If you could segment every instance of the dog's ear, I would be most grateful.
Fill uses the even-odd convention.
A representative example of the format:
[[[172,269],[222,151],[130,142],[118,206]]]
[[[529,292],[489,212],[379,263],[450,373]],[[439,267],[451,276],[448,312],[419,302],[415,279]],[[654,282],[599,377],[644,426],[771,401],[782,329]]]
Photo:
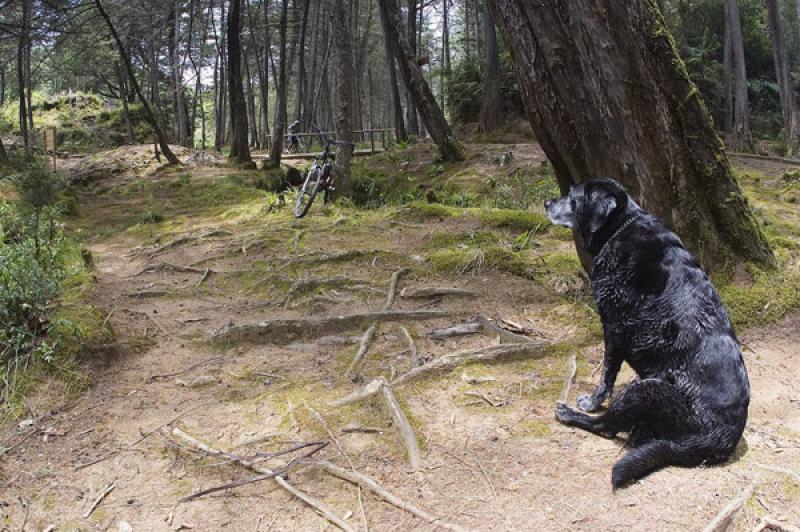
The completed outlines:
[[[591,233],[595,233],[601,229],[605,224],[615,213],[624,211],[628,206],[628,195],[626,191],[620,184],[613,180],[609,179],[602,179],[589,182],[585,188],[585,192],[587,204],[591,206],[592,212],[590,222],[590,229]]]

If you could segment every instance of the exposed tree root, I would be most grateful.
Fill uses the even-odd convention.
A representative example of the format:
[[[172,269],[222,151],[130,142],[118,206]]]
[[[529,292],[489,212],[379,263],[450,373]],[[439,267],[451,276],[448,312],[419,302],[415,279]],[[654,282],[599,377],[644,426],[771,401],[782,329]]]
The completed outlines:
[[[406,327],[400,326],[399,328],[402,336],[406,342],[408,351],[410,355],[410,363],[412,368],[418,367],[420,364],[416,345],[411,335]]]
[[[386,253],[386,251],[377,249],[367,250],[362,250],[357,249],[336,253],[320,253],[316,252],[298,255],[285,258],[282,262],[286,265],[292,265],[302,263],[340,262],[345,262],[354,260],[360,258]]]
[[[427,334],[428,337],[433,340],[443,340],[449,338],[468,335],[477,334],[481,333],[483,330],[483,324],[477,321],[466,323],[435,330]]]
[[[362,338],[358,350],[351,363],[347,371],[347,375],[353,378],[356,376],[362,364],[368,350],[374,338],[377,328],[377,323],[373,323],[368,328]]]
[[[348,470],[333,464],[327,461],[317,461],[314,466],[334,476],[352,483],[372,492],[382,499],[398,508],[408,512],[416,517],[437,527],[458,532],[464,532],[465,529],[457,525],[448,523],[432,515],[413,504],[406,501],[382,487],[377,481],[367,475],[357,471]]]
[[[185,273],[193,273],[202,274],[208,269],[203,269],[190,266],[183,266],[167,262],[161,262],[161,263],[149,265],[144,268],[135,274],[133,276],[139,276],[148,273],[167,270]]]
[[[293,283],[286,295],[283,302],[283,307],[288,307],[291,299],[295,295],[313,290],[322,287],[331,287],[351,285],[362,285],[366,281],[340,276],[327,278],[300,279]]]
[[[379,378],[372,381],[359,390],[356,391],[336,401],[329,402],[329,405],[333,407],[338,407],[343,406],[364,400],[378,394],[381,390],[386,381],[382,378]]]
[[[201,442],[178,428],[173,428],[170,434],[192,447],[212,456],[222,457],[235,462],[262,475],[274,475],[275,472],[260,464],[249,462],[231,454]],[[321,501],[317,500],[293,486],[280,476],[275,476],[274,479],[279,486],[304,502],[333,524],[348,532],[354,532],[353,528],[343,520],[337,516],[333,509]]]
[[[520,334],[515,333],[497,325],[495,321],[482,316],[476,316],[472,321],[433,331],[427,335],[433,340],[443,340],[447,338],[468,335],[477,334],[482,332],[498,336],[502,342],[509,343],[527,343],[535,341],[528,337]]]
[[[151,251],[150,251],[149,255],[151,258],[177,247],[185,244],[203,239],[222,236],[229,236],[233,234],[229,231],[222,229],[211,229],[198,234],[182,236],[168,243],[158,247]]]
[[[366,327],[372,323],[399,321],[422,321],[440,318],[446,315],[445,312],[428,310],[403,311],[399,310],[358,313],[341,316],[322,318],[292,319],[273,320],[243,325],[227,325],[211,336],[211,340],[232,343],[262,343],[287,344],[303,338],[317,338],[322,336],[339,334],[353,329]]]
[[[449,371],[462,363],[480,361],[485,362],[516,358],[527,358],[537,356],[543,356],[545,350],[552,344],[541,341],[531,341],[526,343],[506,344],[474,350],[463,351],[445,355],[426,364],[413,369],[406,373],[401,375],[392,381],[392,386],[398,386],[421,376],[444,371]]]
[[[753,493],[755,486],[755,480],[746,486],[739,495],[723,507],[715,517],[703,530],[703,532],[721,532],[727,529],[733,519]]]
[[[576,375],[577,369],[577,356],[574,352],[570,359],[570,367],[569,372],[565,381],[560,400],[563,403],[567,403],[570,391]]]
[[[475,292],[463,289],[443,287],[422,287],[414,289],[405,288],[399,293],[402,298],[418,299],[442,297],[448,296],[459,297],[470,297],[475,296]]]
[[[394,272],[391,277],[389,290],[387,295],[387,299],[383,307],[383,311],[389,310],[393,304],[396,292],[397,284],[401,276],[411,270],[407,268],[403,268]]]
[[[395,425],[400,433],[407,451],[409,464],[413,471],[418,471],[421,466],[421,455],[417,440],[416,435],[395,395],[391,385],[384,382],[381,389],[384,400],[392,415]]]

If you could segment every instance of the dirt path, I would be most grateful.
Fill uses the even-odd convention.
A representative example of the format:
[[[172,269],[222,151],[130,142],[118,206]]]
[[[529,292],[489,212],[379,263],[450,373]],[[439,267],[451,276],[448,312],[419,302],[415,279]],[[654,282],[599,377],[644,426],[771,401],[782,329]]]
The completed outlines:
[[[174,198],[198,198],[226,177],[223,168],[194,175],[190,191],[180,191],[181,176],[158,174],[152,194],[166,205],[166,220],[155,227],[130,223],[146,205],[130,191],[133,181],[120,176],[99,195],[87,196],[80,228],[95,235],[90,244],[97,270],[94,300],[108,312],[119,342],[113,351],[92,362],[95,384],[77,403],[41,422],[40,432],[7,454],[0,500],[0,530],[32,530],[117,529],[121,520],[140,530],[302,530],[333,529],[315,512],[268,480],[178,505],[179,499],[198,490],[253,475],[227,460],[204,457],[169,444],[159,428],[177,426],[206,443],[245,454],[285,449],[288,443],[330,438],[309,407],[321,413],[347,457],[331,444],[319,456],[370,475],[388,489],[440,518],[472,530],[699,530],[751,481],[756,487],[736,526],[749,530],[765,515],[800,527],[800,319],[796,315],[775,325],[743,334],[753,390],[751,418],[736,460],[719,468],[665,469],[614,495],[610,489],[610,471],[622,445],[558,425],[551,414],[574,352],[578,355],[577,381],[569,400],[591,389],[602,354],[595,318],[569,287],[579,283],[577,273],[544,266],[528,279],[492,268],[492,253],[471,255],[473,242],[489,238],[513,242],[518,233],[471,216],[433,216],[410,209],[356,210],[314,207],[309,218],[295,222],[286,209],[264,214],[262,201],[246,201],[236,206],[205,203],[199,209],[174,203]],[[425,334],[435,329],[468,321],[477,314],[523,324],[554,344],[542,356],[496,364],[473,364],[396,389],[422,447],[423,470],[409,473],[404,448],[385,406],[376,398],[338,409],[327,405],[379,375],[388,376],[410,369],[400,324],[411,330],[423,362],[454,351],[492,346],[497,339],[485,334],[433,342]],[[366,327],[300,331],[291,338],[279,328],[253,342],[214,342],[209,339],[223,327],[277,319],[298,320],[377,311],[383,307],[392,273],[407,267],[398,290],[433,286],[468,290],[470,297],[396,298],[393,310],[442,310],[442,317],[380,324],[357,385],[344,375]],[[371,530],[431,530],[437,528],[322,472],[300,468],[288,476],[293,485],[328,504],[356,530],[365,518]],[[546,262],[550,253],[570,254],[570,243],[549,232],[530,253]],[[442,247],[469,255],[462,268],[450,273],[440,265]],[[342,432],[346,425],[377,428],[379,433]],[[85,517],[98,495],[112,483],[115,488]],[[264,443],[236,448],[237,444],[261,434]],[[310,279],[324,282],[307,290],[295,282]],[[15,441],[16,434],[9,428],[1,441]],[[288,461],[283,457],[267,462],[272,468]]]

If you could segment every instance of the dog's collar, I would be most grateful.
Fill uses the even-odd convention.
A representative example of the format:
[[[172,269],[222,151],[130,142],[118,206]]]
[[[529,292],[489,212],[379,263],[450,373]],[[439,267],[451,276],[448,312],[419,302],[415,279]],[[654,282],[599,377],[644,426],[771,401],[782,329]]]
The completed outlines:
[[[630,218],[612,234],[612,235],[604,244],[601,249],[596,256],[597,259],[603,256],[608,247],[611,242],[615,239],[631,225],[635,221],[639,218],[638,213]]]

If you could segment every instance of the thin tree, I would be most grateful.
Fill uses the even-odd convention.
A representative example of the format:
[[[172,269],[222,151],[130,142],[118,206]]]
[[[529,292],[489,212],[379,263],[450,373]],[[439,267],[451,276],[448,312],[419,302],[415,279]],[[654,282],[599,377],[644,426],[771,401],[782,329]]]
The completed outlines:
[[[379,0],[384,29],[395,53],[397,61],[407,89],[410,93],[423,121],[433,140],[439,148],[441,156],[446,161],[458,161],[464,159],[464,149],[452,131],[427,82],[424,78],[415,58],[409,47],[402,29],[402,21],[397,0]]]
[[[241,29],[241,0],[231,0],[227,23],[228,81],[231,125],[232,129],[231,147],[229,157],[231,161],[240,164],[253,164],[249,148],[248,137],[248,115],[242,77],[242,55],[240,35]]]
[[[407,39],[409,51],[417,62],[417,8],[418,0],[407,0],[408,4],[407,19]],[[407,106],[406,111],[407,116],[406,121],[409,134],[419,135],[419,129],[418,116],[414,98],[410,90],[407,90],[406,95]]]
[[[772,41],[774,61],[784,121],[784,130],[786,145],[786,154],[790,156],[794,155],[798,146],[798,130],[797,119],[795,115],[795,106],[792,82],[790,74],[790,67],[777,0],[766,0],[769,32]]]
[[[95,0],[95,5],[98,12],[104,20],[119,50],[120,55],[127,71],[129,79],[134,90],[142,105],[146,119],[150,124],[154,131],[160,148],[170,164],[180,164],[180,162],[171,150],[168,144],[163,130],[158,122],[148,101],[143,95],[131,63],[130,57],[121,40],[111,20],[102,5],[100,0]]]
[[[408,136],[403,113],[401,98],[401,94],[398,86],[396,62],[395,56],[399,55],[393,48],[395,45],[389,37],[389,31],[386,27],[386,21],[385,17],[381,17],[381,22],[384,35],[385,53],[388,67],[389,79],[389,89],[391,96],[391,101],[394,118],[395,134],[398,142],[404,142],[408,140]]]
[[[22,5],[22,23],[18,38],[17,57],[17,73],[19,105],[19,122],[20,130],[26,155],[30,153],[30,138],[28,126],[26,88],[26,77],[25,60],[27,45],[27,30],[31,7],[31,0],[23,0]]]
[[[733,51],[730,27],[730,11],[726,1],[724,13],[723,61],[723,95],[724,93],[722,127],[725,134],[730,135],[733,131]]]
[[[10,167],[10,161],[2,141],[2,139],[0,136],[0,169],[4,169]]]
[[[485,0],[482,0],[481,4],[484,12],[483,21],[483,26],[485,45],[485,63],[486,67],[484,85],[483,102],[479,122],[480,131],[486,133],[494,131],[501,125],[503,105],[501,94],[501,76],[500,61],[494,21],[485,4]]]
[[[730,42],[734,74],[734,82],[735,92],[733,112],[733,135],[732,146],[735,151],[753,152],[753,141],[749,118],[748,82],[745,61],[745,55],[738,4],[738,0],[726,0],[725,9],[727,30],[730,36]]]
[[[288,8],[288,0],[282,0],[281,16],[279,26],[279,59],[280,63],[279,68],[279,75],[277,87],[277,94],[275,122],[273,130],[272,143],[270,155],[270,165],[277,168],[280,164],[286,125],[288,81],[287,76],[287,30]]]
[[[334,39],[337,52],[338,74],[338,83],[337,94],[339,102],[339,115],[337,123],[337,137],[342,143],[337,146],[335,169],[337,176],[337,189],[340,194],[348,195],[350,191],[350,168],[354,146],[354,129],[356,108],[355,73],[355,68],[353,64],[352,41],[350,27],[347,23],[348,5],[345,0],[335,0],[333,18],[334,25],[337,29],[334,33]]]
[[[489,7],[509,46],[526,113],[537,138],[554,167],[562,191],[574,184],[599,176],[611,176],[622,182],[644,207],[673,227],[709,270],[720,270],[740,261],[748,261],[774,267],[775,259],[738,185],[699,92],[692,83],[657,7],[652,0],[599,0],[544,1],[534,4],[525,0],[490,0]],[[586,43],[604,43],[593,47]]]

